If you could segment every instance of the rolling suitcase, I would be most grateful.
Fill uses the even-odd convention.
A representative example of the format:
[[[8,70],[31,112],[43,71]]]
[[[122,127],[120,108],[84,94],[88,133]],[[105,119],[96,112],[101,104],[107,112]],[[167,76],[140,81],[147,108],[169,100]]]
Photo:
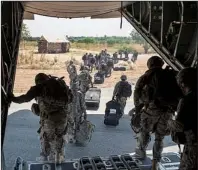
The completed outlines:
[[[85,97],[85,102],[87,107],[99,107],[101,94],[101,89],[100,89],[96,87],[93,87],[91,88],[86,92]]]
[[[120,105],[117,101],[113,100],[110,101],[106,103],[105,115],[104,120],[104,124],[107,125],[115,126],[119,125],[119,120],[122,114],[121,113]]]
[[[94,83],[96,84],[100,84],[104,83],[104,75],[100,73],[96,73],[94,76]]]

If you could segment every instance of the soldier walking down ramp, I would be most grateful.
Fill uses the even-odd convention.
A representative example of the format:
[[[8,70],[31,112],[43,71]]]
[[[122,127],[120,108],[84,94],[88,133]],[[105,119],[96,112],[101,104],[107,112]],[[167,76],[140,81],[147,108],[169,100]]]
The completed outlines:
[[[121,77],[121,81],[118,82],[115,86],[113,94],[113,98],[117,97],[116,98],[116,99],[121,106],[122,116],[124,113],[124,109],[126,105],[127,97],[130,97],[132,95],[132,91],[131,87],[132,88],[130,84],[129,85],[128,81],[125,80],[127,80],[127,76],[126,75],[122,75]]]
[[[29,91],[26,94],[16,97],[12,94],[10,97],[11,101],[17,103],[21,103],[28,102],[36,98],[39,104],[33,104],[38,108],[32,110],[37,110],[35,114],[40,116],[40,125],[41,123],[40,133],[41,151],[40,155],[41,160],[47,160],[49,155],[49,159],[54,161],[54,159],[56,163],[61,163],[64,159],[65,154],[64,151],[65,142],[64,140],[64,136],[67,130],[67,108],[68,104],[72,102],[72,95],[71,91],[64,81],[64,80],[51,77],[43,73],[36,74],[35,81],[36,85],[31,87]]]
[[[163,70],[162,67],[164,64],[163,60],[157,56],[153,56],[147,61],[147,65],[149,70],[143,75],[139,79],[136,84],[134,94],[134,102],[136,114],[140,114],[140,110],[142,109],[142,104],[144,105],[143,109],[141,113],[141,129],[139,134],[137,134],[137,143],[136,154],[143,158],[147,157],[146,156],[146,149],[150,141],[150,133],[155,133],[155,141],[153,147],[153,161],[152,170],[156,170],[157,164],[160,161],[163,148],[163,140],[165,136],[171,134],[167,130],[167,123],[171,118],[175,112],[179,99],[181,92],[177,84],[175,76],[167,70]]]
[[[80,124],[84,118],[86,120],[87,115],[86,110],[85,100],[84,97],[83,93],[79,90],[79,84],[80,83],[76,82],[74,84],[73,82],[72,89],[73,98],[72,105],[72,116],[74,124],[73,130],[74,128],[74,139],[75,139],[77,143],[78,141],[76,139],[76,132],[79,130]]]
[[[88,70],[86,70],[85,66],[82,66],[81,71],[82,72],[78,75],[79,87],[81,92],[85,95],[85,94],[89,89],[89,87],[90,83],[93,88],[92,78]]]
[[[73,62],[74,61],[70,61],[69,65],[67,67],[67,71],[69,75],[70,81],[70,85],[71,87],[72,83],[76,81],[77,77],[77,71],[75,66]]]
[[[186,68],[182,70],[181,70],[178,75],[177,77],[177,81],[184,95],[184,97],[180,100],[177,111],[177,115],[175,119],[176,120],[169,120],[168,123],[168,127],[171,131],[171,135],[174,142],[178,144],[183,144],[184,146],[183,152],[181,156],[180,168],[178,169],[183,170],[197,170],[197,153],[198,149],[197,126],[197,73],[196,69],[192,68]]]

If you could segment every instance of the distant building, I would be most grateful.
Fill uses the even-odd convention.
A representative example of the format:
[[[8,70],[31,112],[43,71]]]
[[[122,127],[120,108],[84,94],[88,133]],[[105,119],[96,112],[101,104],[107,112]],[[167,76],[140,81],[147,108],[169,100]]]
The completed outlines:
[[[50,39],[43,36],[41,36],[40,40],[38,42],[38,52],[41,53],[64,53],[69,52],[70,46],[70,42],[66,38],[64,39]]]

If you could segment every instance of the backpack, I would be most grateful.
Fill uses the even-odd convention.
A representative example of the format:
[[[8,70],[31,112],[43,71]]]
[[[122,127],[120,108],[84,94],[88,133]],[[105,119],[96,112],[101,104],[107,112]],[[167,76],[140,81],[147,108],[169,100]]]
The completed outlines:
[[[109,67],[113,67],[113,59],[111,58],[109,58],[107,62],[107,66]]]
[[[45,82],[42,84],[40,84],[44,87],[43,90],[43,94],[39,97],[38,98],[39,109],[41,112],[41,116],[45,117],[46,116],[47,116],[49,120],[56,121],[61,121],[61,119],[65,118],[66,114],[65,110],[68,103],[71,102],[70,96],[68,95],[72,95],[70,93],[69,87],[68,87],[63,79],[63,77],[61,78],[56,77],[52,76],[48,76],[51,78]],[[56,113],[60,113],[58,117]]]
[[[80,126],[79,129],[76,133],[76,139],[78,143],[83,144],[88,144],[86,143],[90,142],[92,136],[93,130],[94,132],[95,125],[93,125],[90,121],[84,120],[83,120],[81,124],[80,122]]]
[[[88,73],[85,71],[80,71],[82,72],[78,75],[78,79],[81,81],[85,81],[88,80]]]
[[[179,99],[182,95],[182,93],[177,83],[175,75],[169,70],[156,68],[157,69],[148,70],[146,73],[146,81],[144,82],[144,86],[142,92],[142,100],[146,103],[148,104],[150,101],[154,101],[155,105],[161,107],[167,107],[167,106],[175,110],[176,110],[177,104],[178,106]]]
[[[132,86],[126,81],[120,81],[119,91],[117,95],[117,96],[122,97],[130,97],[132,94]]]
[[[95,63],[95,58],[93,56],[90,60],[90,63],[93,64]]]

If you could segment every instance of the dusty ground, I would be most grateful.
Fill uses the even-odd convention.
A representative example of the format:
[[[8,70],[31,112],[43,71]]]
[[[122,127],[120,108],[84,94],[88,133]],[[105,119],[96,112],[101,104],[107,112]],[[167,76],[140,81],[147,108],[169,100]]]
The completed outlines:
[[[41,72],[61,77],[65,75],[65,80],[69,85],[69,79],[67,71],[66,72],[65,62],[71,59],[71,58],[75,58],[79,64],[81,62],[81,58],[83,53],[88,52],[97,53],[97,51],[91,51],[75,49],[72,49],[70,53],[62,54],[45,54],[47,55],[43,56],[40,54],[35,54],[35,52],[29,51],[26,50],[25,52],[21,50],[19,55],[19,59],[23,54],[23,58],[27,58],[28,57],[28,53],[32,53],[27,60],[25,64],[18,64],[18,69],[17,67],[15,82],[14,93],[25,93],[30,87],[30,86],[34,85],[34,81],[35,75]],[[97,87],[113,87],[118,80],[119,82],[119,79],[122,74],[126,74],[130,82],[133,83],[137,80],[137,78],[145,72],[146,68],[146,62],[149,57],[153,55],[151,54],[147,55],[139,55],[137,60],[136,69],[122,72],[120,71],[113,71],[111,77],[105,79],[105,83],[101,85],[97,85]],[[46,67],[42,67],[38,66],[35,70],[36,64],[39,65],[42,60],[42,65],[48,66]],[[32,63],[28,60],[35,60],[32,65]],[[55,63],[54,60],[58,60]],[[28,66],[31,64],[31,67]]]

